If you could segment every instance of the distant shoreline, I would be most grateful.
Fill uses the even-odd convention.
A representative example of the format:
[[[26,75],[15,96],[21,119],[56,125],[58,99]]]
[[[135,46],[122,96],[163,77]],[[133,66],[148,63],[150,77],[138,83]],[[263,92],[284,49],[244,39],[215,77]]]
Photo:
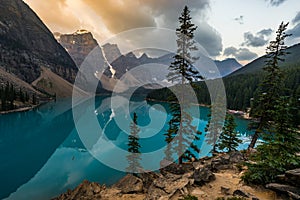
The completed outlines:
[[[227,109],[227,112],[231,114],[236,115],[242,118],[243,119],[248,120],[252,120],[252,119],[249,115],[249,113],[242,111],[239,110],[235,110]],[[144,100],[155,102],[170,103],[171,103],[173,102],[168,101],[160,100],[153,99],[151,98],[147,98]],[[205,107],[209,108],[210,106],[211,105],[203,104],[192,104],[198,106]],[[174,102],[173,103],[177,103],[178,102]]]
[[[24,107],[11,110],[5,111],[0,111],[0,115],[3,115],[13,113],[22,112],[26,112],[31,110],[37,107],[38,106],[40,105],[36,105],[34,106],[28,106]]]
[[[44,101],[36,105],[28,105],[23,107],[10,110],[4,111],[0,111],[0,115],[4,115],[14,113],[18,113],[30,111],[44,104],[48,103],[55,100],[51,99],[48,101]]]

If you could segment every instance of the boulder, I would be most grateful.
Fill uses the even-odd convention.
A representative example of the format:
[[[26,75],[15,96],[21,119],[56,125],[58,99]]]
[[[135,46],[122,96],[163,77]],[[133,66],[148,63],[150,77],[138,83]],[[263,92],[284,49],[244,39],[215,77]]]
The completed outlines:
[[[178,175],[182,175],[193,170],[194,168],[192,163],[187,163],[181,164],[173,163],[165,167],[160,169],[160,171],[163,175],[167,173],[166,172]]]
[[[194,171],[193,175],[194,181],[194,183],[198,185],[202,185],[210,182],[216,179],[215,175],[213,173],[210,169],[210,166],[206,166],[202,168],[200,168]]]
[[[212,159],[211,164],[211,169],[215,172],[220,170],[229,169],[233,167],[230,164],[230,156],[228,154],[224,154],[226,155],[223,155],[219,157]]]
[[[288,196],[292,199],[296,200],[300,200],[300,195],[298,194],[294,194],[296,193],[290,192],[288,190]]]
[[[139,193],[143,191],[143,181],[139,178],[136,176],[132,174],[128,174],[113,186],[121,190],[122,193],[125,194]]]
[[[285,172],[285,174],[286,182],[287,182],[295,186],[299,186],[300,188],[300,168],[292,170],[290,170]]]
[[[64,194],[63,194],[58,197],[53,199],[54,200],[71,200],[76,199],[80,200],[91,199],[101,199],[101,192],[105,190],[106,189],[105,186],[102,186],[97,183],[92,183],[86,180],[73,190],[69,190]]]
[[[243,191],[238,189],[239,190],[235,190],[233,193],[233,196],[237,196],[249,198],[249,194]]]
[[[229,162],[233,164],[237,163],[241,163],[241,162],[245,161],[245,159],[243,155],[240,151],[233,151],[235,152],[231,152],[229,155]]]
[[[278,192],[288,194],[288,192],[289,192],[300,195],[300,188],[297,188],[297,187],[284,184],[272,183],[266,185],[266,188],[277,191]]]
[[[169,199],[175,195],[177,193],[184,194],[188,194],[188,189],[187,189],[190,185],[190,179],[186,176],[175,175],[170,173],[169,173],[164,176],[161,177],[154,180],[153,183],[148,190],[147,197],[146,199],[150,200],[161,199]]]
[[[223,186],[221,186],[221,193],[225,195],[230,195],[230,188]]]
[[[160,177],[161,175],[158,174],[153,172],[144,172],[146,173],[138,174],[138,177],[142,180],[143,184],[143,189],[144,193],[148,193],[147,192],[154,180]]]

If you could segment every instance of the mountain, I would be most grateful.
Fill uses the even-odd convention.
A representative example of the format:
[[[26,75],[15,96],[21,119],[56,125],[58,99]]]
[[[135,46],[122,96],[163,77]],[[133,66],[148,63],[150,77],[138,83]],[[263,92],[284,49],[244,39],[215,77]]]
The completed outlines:
[[[233,73],[228,76],[235,76],[243,74],[252,74],[261,72],[263,67],[264,67],[266,59],[266,56],[262,56],[241,68],[237,70]],[[285,56],[285,60],[284,63],[279,63],[279,66],[283,68],[296,66],[299,67],[300,65],[300,43],[287,48],[287,52],[289,52],[289,54]]]
[[[102,47],[104,55],[105,55],[108,62],[111,63],[121,56],[122,55],[117,45],[116,44],[112,44],[108,43],[102,46]]]
[[[61,45],[57,42],[52,34],[49,30],[27,4],[20,0],[1,0],[0,9],[0,66],[8,72],[14,75],[27,83],[31,83],[39,77],[41,73],[41,65],[49,68],[57,74],[71,82],[74,81],[75,75],[77,71],[75,64],[71,58]]]
[[[237,70],[241,68],[242,66],[241,64],[236,61],[237,60],[233,58],[229,58],[227,59],[226,59],[222,61],[214,60],[216,61],[214,61],[219,70],[220,73],[222,77],[232,73]]]
[[[80,66],[86,57],[98,44],[91,33],[85,30],[79,30],[72,34],[66,34],[54,33],[54,35],[57,40],[66,50],[72,58],[78,67]]]
[[[79,68],[83,61],[94,48],[93,54],[97,54],[99,64],[94,66],[84,63],[88,65],[84,72],[85,76],[90,77],[82,80],[82,84],[88,91],[88,85],[95,81],[94,73],[100,81],[103,89],[110,91],[112,91],[124,74],[138,66],[149,65],[141,70],[137,70],[131,71],[131,74],[127,76],[125,82],[121,84],[119,84],[121,89],[117,92],[123,92],[136,85],[143,85],[149,89],[157,88],[158,84],[166,85],[167,81],[168,68],[173,60],[174,54],[170,53],[154,58],[150,57],[144,52],[139,58],[132,52],[123,55],[117,45],[108,43],[100,47],[97,42],[93,37],[92,33],[85,30],[81,30],[71,34],[66,34],[54,33],[55,37],[68,52],[76,63]],[[240,68],[242,66],[234,59],[227,59],[223,61],[214,61],[221,75],[211,74],[211,70],[204,66],[203,67],[203,73],[208,74],[211,79],[227,75]],[[163,65],[166,67],[159,67],[159,65]],[[211,63],[211,58],[207,58]],[[94,59],[92,55],[90,58]]]

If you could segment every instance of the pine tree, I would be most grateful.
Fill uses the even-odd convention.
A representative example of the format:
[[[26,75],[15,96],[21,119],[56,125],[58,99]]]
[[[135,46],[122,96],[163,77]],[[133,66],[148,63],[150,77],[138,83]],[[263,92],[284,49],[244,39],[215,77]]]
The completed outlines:
[[[139,129],[137,125],[137,115],[135,112],[133,116],[133,121],[130,126],[130,130],[131,130],[130,134],[128,137],[128,152],[130,152],[130,153],[127,157],[128,164],[127,171],[133,173],[138,172],[139,169],[141,169],[141,166],[139,162],[141,160],[140,155],[140,148],[139,139],[138,135],[140,130]]]
[[[193,152],[188,149],[190,147],[194,152],[199,152],[199,150],[195,144],[193,144],[193,139],[197,140],[201,139],[197,136],[201,133],[195,129],[197,128],[191,125],[192,117],[184,110],[189,106],[186,103],[186,95],[184,87],[186,83],[191,83],[196,80],[202,79],[198,72],[194,69],[193,64],[197,59],[191,55],[191,52],[197,50],[197,48],[193,39],[194,37],[194,32],[197,28],[191,21],[190,11],[186,5],[179,19],[180,26],[176,29],[177,41],[177,53],[174,57],[174,60],[171,64],[169,68],[168,80],[172,82],[177,84],[176,89],[179,95],[178,94],[179,100],[173,95],[170,96],[168,100],[171,102],[170,107],[172,118],[170,121],[170,127],[168,131],[168,140],[170,139],[174,140],[172,142],[175,146],[173,147],[179,158],[178,161],[180,165],[183,161],[183,159],[192,159],[192,157],[196,157]],[[180,101],[180,105],[176,102]],[[183,156],[181,154],[184,152]]]
[[[174,125],[170,120],[169,123],[169,127],[167,131],[164,135],[165,135],[165,141],[168,145],[165,150],[165,160],[170,161],[174,160],[173,159],[173,151],[170,144],[172,141],[174,137],[173,138],[173,133],[177,133],[178,129],[178,127]]]
[[[35,94],[33,94],[32,97],[32,104],[35,105],[37,104],[37,99]]]
[[[287,170],[298,168],[300,165],[300,157],[296,154],[300,152],[300,134],[297,130],[297,127],[294,127],[292,121],[294,116],[291,113],[295,108],[292,106],[290,97],[283,97],[285,96],[277,98],[279,99],[275,101],[274,109],[270,112],[273,116],[274,121],[270,125],[268,129],[268,134],[265,134],[263,138],[265,143],[257,147],[257,152],[252,159],[255,161],[255,164],[249,164],[248,171],[244,174],[243,179],[248,183],[260,184],[264,184],[269,183],[275,181],[277,175],[284,173]]]
[[[242,141],[237,137],[237,131],[235,130],[237,126],[232,115],[227,114],[226,117],[224,126],[222,130],[222,132],[219,139],[220,139],[219,145],[218,143],[217,145],[218,149],[222,150],[226,149],[228,153],[229,152],[236,151],[236,149]]]
[[[19,92],[19,97],[21,102],[24,103],[25,103],[25,97],[24,93],[20,87]]]
[[[217,142],[219,138],[221,131],[222,133],[222,128],[224,124],[224,118],[226,110],[226,105],[223,105],[223,102],[226,102],[225,97],[221,97],[220,95],[217,95],[216,99],[212,103],[211,108],[210,106],[210,111],[208,115],[208,122],[205,128],[205,134],[206,132],[205,139],[206,137],[205,141],[213,147],[211,151],[211,153],[216,153],[217,151]],[[212,120],[212,116],[213,114],[214,118]]]
[[[266,73],[264,78],[260,85],[258,92],[258,96],[254,98],[253,106],[251,108],[251,116],[258,119],[258,123],[251,124],[251,128],[256,129],[251,142],[248,148],[250,149],[254,147],[259,136],[264,133],[266,128],[269,127],[269,122],[273,120],[273,116],[270,111],[274,109],[276,99],[278,99],[283,92],[283,74],[279,67],[279,62],[284,62],[284,56],[288,54],[286,51],[287,46],[285,46],[284,41],[286,37],[291,36],[285,33],[285,32],[289,23],[284,23],[282,22],[279,27],[275,41],[271,41],[266,51],[266,56],[267,60],[264,68],[263,69]]]

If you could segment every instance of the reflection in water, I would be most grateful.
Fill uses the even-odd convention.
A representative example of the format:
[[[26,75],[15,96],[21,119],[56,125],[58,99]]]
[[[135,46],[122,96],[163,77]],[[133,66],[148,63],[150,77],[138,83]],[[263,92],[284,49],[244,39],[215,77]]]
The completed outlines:
[[[7,197],[14,200],[23,198],[25,193],[28,199],[48,199],[66,191],[69,188],[73,188],[85,179],[102,183],[109,185],[114,183],[125,174],[110,168],[101,163],[97,160],[86,150],[79,137],[74,125],[70,100],[66,99],[61,101],[49,103],[33,111],[22,113],[15,113],[0,116],[0,148],[1,152],[0,163],[0,180],[2,180],[0,188],[0,199]],[[85,102],[86,107],[80,111],[82,116],[92,111],[98,121],[99,126],[104,129],[103,133],[96,133],[97,137],[93,139],[92,146],[92,152],[103,158],[110,159],[114,159],[113,154],[114,150],[96,143],[102,134],[116,146],[127,151],[127,142],[129,126],[131,117],[124,115],[124,107],[121,105],[113,110],[110,109],[110,98],[96,97],[96,103],[97,107],[89,102]],[[162,116],[166,115],[165,110],[168,110],[168,104],[164,103],[160,104],[165,108],[159,107],[155,108],[143,101],[134,100],[130,102],[130,116],[134,111],[139,115],[138,122],[142,127],[142,133],[144,137],[141,140],[142,152],[150,152],[160,148],[165,145],[163,133],[167,129],[166,125],[162,127],[154,128],[149,126],[152,118],[148,116],[154,115],[157,121],[165,120]],[[208,108],[200,108],[201,115],[199,120],[201,132],[206,124]],[[242,133],[246,132],[247,121],[239,119],[237,119],[238,129]],[[120,125],[115,120],[118,115],[124,119],[125,123]],[[90,127],[89,131],[94,131],[88,120],[84,122],[85,126]],[[156,157],[152,160],[148,160],[149,163],[158,163]],[[126,168],[126,159],[120,163]],[[203,133],[202,139],[198,144],[200,147],[204,137]],[[82,119],[75,119],[77,123]],[[195,105],[194,109],[199,109]],[[166,119],[170,119],[169,114]],[[125,131],[121,129],[125,127]]]

